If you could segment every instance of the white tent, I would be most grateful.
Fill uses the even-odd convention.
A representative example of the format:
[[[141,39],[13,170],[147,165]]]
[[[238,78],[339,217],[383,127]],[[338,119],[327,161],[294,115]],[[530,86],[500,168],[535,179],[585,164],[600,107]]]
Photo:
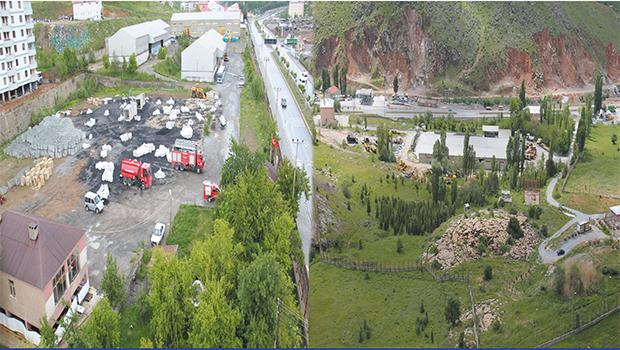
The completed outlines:
[[[181,78],[194,81],[213,82],[215,73],[219,65],[223,62],[222,58],[226,49],[226,44],[223,40],[223,36],[213,29],[203,35],[182,52],[181,74]]]

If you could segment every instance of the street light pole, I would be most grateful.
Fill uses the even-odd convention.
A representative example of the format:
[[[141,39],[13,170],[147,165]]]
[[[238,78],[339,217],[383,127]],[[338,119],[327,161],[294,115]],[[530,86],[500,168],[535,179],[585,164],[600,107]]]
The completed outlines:
[[[172,225],[172,191],[173,190],[169,189],[169,200],[170,198],[169,205],[169,222],[170,228]]]
[[[303,144],[305,140],[294,138],[293,137],[292,142],[296,145],[295,150],[295,158],[294,169],[293,188],[293,198],[296,198],[296,176],[297,164],[298,148],[299,144]]]

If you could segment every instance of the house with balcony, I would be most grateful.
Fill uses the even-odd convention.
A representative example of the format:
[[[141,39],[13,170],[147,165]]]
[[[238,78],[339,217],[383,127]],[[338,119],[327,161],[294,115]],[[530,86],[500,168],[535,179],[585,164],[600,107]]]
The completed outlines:
[[[29,341],[37,345],[40,341],[40,329],[44,318],[52,325],[59,323],[62,317],[73,312],[85,298],[90,287],[87,264],[87,244],[85,232],[77,228],[40,217],[22,213],[9,208],[0,215],[0,326],[22,334]]]
[[[32,10],[30,1],[14,0],[0,0],[0,102],[8,101],[26,94],[36,89],[39,81],[39,74],[37,70],[36,55],[33,30],[34,23],[32,17]]]

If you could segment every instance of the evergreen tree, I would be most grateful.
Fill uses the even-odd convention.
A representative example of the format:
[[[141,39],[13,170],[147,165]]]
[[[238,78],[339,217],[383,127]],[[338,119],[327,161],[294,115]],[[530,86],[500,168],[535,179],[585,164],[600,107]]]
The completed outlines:
[[[602,77],[601,72],[597,71],[595,78],[594,102],[594,107],[593,111],[594,115],[598,115],[599,112],[602,108]]]
[[[394,94],[397,94],[399,89],[399,84],[398,77],[396,74],[393,79],[393,86]]]
[[[526,99],[525,84],[523,79],[520,88],[519,97],[521,104],[521,108],[525,108],[526,106]]]
[[[518,221],[515,217],[511,217],[509,220],[508,224],[507,231],[510,236],[511,237],[516,240],[522,238],[524,234],[522,229]]]
[[[340,81],[339,78],[339,70],[338,65],[335,65],[335,66],[332,71],[332,80],[334,85],[338,86]]]
[[[456,299],[452,297],[450,297],[446,305],[444,314],[446,319],[450,325],[451,326],[453,326],[457,324],[461,314],[460,307],[460,302]]]
[[[107,258],[106,269],[105,269],[101,284],[101,289],[107,297],[112,307],[117,308],[121,307],[123,305],[125,298],[125,278],[119,273],[116,259],[108,252]]]
[[[342,94],[347,94],[347,69],[346,67],[342,67],[340,75],[340,82],[339,87],[341,91]]]

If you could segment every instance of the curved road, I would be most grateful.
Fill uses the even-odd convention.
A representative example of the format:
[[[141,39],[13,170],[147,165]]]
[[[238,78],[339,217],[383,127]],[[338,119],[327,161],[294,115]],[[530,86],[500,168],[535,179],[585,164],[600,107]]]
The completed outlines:
[[[565,252],[565,255],[581,243],[609,237],[592,224],[592,230],[585,234],[577,235],[577,237],[564,241],[560,247],[556,250],[551,250],[547,249],[549,242],[560,235],[567,230],[575,227],[577,222],[592,219],[601,219],[605,214],[599,214],[589,215],[572,208],[564,206],[553,198],[553,190],[561,176],[557,175],[556,177],[552,178],[550,183],[546,190],[546,199],[549,205],[559,208],[563,211],[565,215],[573,218],[564,225],[552,235],[546,238],[540,245],[538,249],[539,254],[543,263],[548,264],[555,262],[563,257],[557,255],[557,251],[562,248]]]

